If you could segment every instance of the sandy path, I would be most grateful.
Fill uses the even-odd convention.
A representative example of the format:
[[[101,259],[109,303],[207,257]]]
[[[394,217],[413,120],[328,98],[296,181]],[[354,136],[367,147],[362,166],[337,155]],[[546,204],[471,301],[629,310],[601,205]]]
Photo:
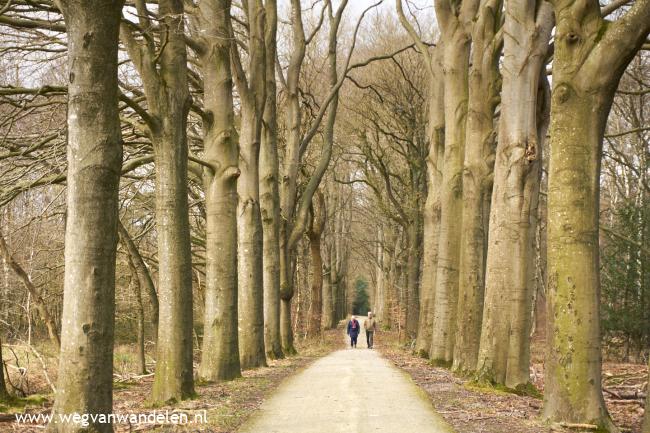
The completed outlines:
[[[363,433],[369,432],[392,433],[452,433],[453,431],[434,410],[426,394],[416,386],[407,375],[393,366],[377,352],[366,348],[365,331],[359,337],[358,348],[340,350],[318,360],[307,369],[285,382],[249,421],[240,429],[241,433]],[[381,344],[381,334],[375,344]]]

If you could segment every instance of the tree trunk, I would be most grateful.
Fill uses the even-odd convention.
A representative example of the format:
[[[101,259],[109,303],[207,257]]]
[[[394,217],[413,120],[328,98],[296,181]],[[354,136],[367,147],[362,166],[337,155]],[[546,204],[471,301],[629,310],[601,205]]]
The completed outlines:
[[[318,190],[312,213],[312,223],[308,233],[310,248],[310,262],[312,279],[311,292],[311,301],[310,310],[311,314],[308,321],[309,325],[307,332],[309,337],[317,337],[321,335],[322,300],[323,280],[323,262],[321,252],[321,238],[325,223],[326,213],[324,199],[322,193]]]
[[[323,274],[322,297],[322,309],[321,328],[324,330],[332,329],[335,325],[333,310],[334,301],[331,283],[330,247],[328,243],[325,243],[323,250]]]
[[[260,135],[257,131],[258,116],[252,106],[242,104],[242,126],[240,146],[241,158],[241,175],[237,187],[240,200],[237,213],[239,265],[239,292],[238,296],[239,314],[239,334],[240,362],[243,369],[266,366],[264,339],[263,270],[262,254],[263,242],[262,224],[259,203],[259,169],[258,165],[260,145]]]
[[[419,320],[419,288],[420,270],[422,251],[422,245],[421,218],[419,200],[416,200],[416,204],[414,212],[414,219],[407,228],[408,243],[409,243],[407,263],[406,308],[406,329],[410,339],[416,339]]]
[[[442,175],[440,197],[441,211],[433,325],[432,340],[430,355],[432,361],[446,365],[452,365],[457,309],[459,274],[460,246],[462,227],[462,177],[465,142],[465,127],[467,112],[470,39],[458,17],[451,14],[450,6],[446,0],[437,0],[436,5],[436,12],[441,23],[441,37],[443,41],[444,98],[445,126],[444,165]],[[464,8],[464,13],[473,18],[474,13]]]
[[[534,285],[529,280],[530,271],[534,269],[534,240],[540,177],[541,143],[538,137],[538,88],[540,73],[543,69],[552,23],[552,12],[549,3],[536,4],[526,1],[515,1],[507,4],[508,11],[504,25],[504,49],[503,84],[500,125],[494,174],[494,188],[492,196],[486,274],[485,303],[478,366],[480,379],[514,388],[524,386],[529,383],[529,345]]]
[[[115,290],[115,270],[118,212],[118,191],[122,159],[122,151],[118,110],[117,57],[121,1],[106,0],[84,1],[57,1],[67,26],[69,78],[68,91],[68,141],[67,212],[65,239],[64,295],[57,392],[53,409],[53,414],[104,414],[112,412],[112,390]],[[50,428],[57,432],[112,432],[112,425],[92,423],[85,429],[75,422],[51,424]]]
[[[478,17],[472,28],[472,45],[471,66],[469,74],[469,96],[466,141],[463,177],[462,231],[460,257],[458,307],[459,315],[456,331],[453,361],[453,369],[460,373],[473,372],[476,368],[480,339],[483,310],[485,279],[486,247],[485,242],[487,237],[485,231],[488,227],[489,203],[485,198],[491,196],[494,161],[495,132],[493,119],[500,91],[498,63],[501,52],[501,46],[496,35],[500,26],[500,13],[502,5],[501,0],[483,0],[479,8]]]
[[[156,224],[158,239],[160,317],[155,376],[152,392],[152,401],[159,403],[189,398],[194,395],[192,342],[193,328],[192,278],[187,177],[188,152],[186,131],[188,114],[191,101],[187,83],[186,48],[183,34],[174,30],[183,27],[183,3],[177,0],[160,1],[160,14],[164,19],[166,38],[165,46],[160,59],[161,64],[158,93],[153,96],[157,116],[163,124],[152,132],[156,172]]]
[[[420,291],[420,312],[415,350],[416,354],[424,358],[429,358],[433,325],[433,315],[435,303],[435,292],[438,256],[440,220],[440,189],[444,150],[444,91],[443,82],[441,78],[442,70],[439,64],[439,50],[433,58],[436,69],[434,74],[431,78],[430,83],[428,132],[429,136],[429,152],[427,158],[427,195],[423,215],[423,248],[422,277]]]
[[[263,131],[260,155],[260,203],[263,227],[264,305],[264,332],[266,355],[269,359],[279,359],[284,357],[282,350],[280,331],[280,263],[279,228],[281,223],[279,189],[279,178],[277,100],[277,94],[275,76],[276,57],[277,5],[275,0],[266,0],[266,87],[267,97],[265,106]]]
[[[241,376],[239,355],[238,326],[237,225],[237,179],[239,175],[237,134],[234,126],[233,91],[232,76],[230,66],[230,45],[229,38],[231,0],[219,0],[215,2],[202,0],[199,4],[199,26],[204,36],[199,38],[201,45],[200,57],[204,86],[204,159],[214,168],[204,168],[203,173],[206,207],[206,276],[204,330],[201,362],[198,373],[200,378],[209,381],[230,380]]]
[[[152,327],[153,340],[157,342],[159,314],[159,306],[158,297],[150,272],[136,246],[128,232],[121,222],[118,222],[118,230],[120,239],[136,269],[140,287],[145,287],[151,304],[152,315],[151,319]]]
[[[641,433],[650,433],[650,384],[648,389],[646,389],[645,404],[645,413],[643,417],[643,426],[641,426]],[[648,361],[648,379],[650,379],[650,361]],[[650,383],[650,380],[647,382]]]
[[[237,212],[238,242],[238,314],[240,363],[243,369],[266,366],[264,338],[263,230],[260,206],[260,188],[259,165],[262,125],[266,99],[265,17],[263,2],[259,0],[249,0],[243,4],[248,22],[247,63],[248,77],[244,71],[231,25],[231,57],[235,66],[235,77],[241,104],[240,165],[241,174],[237,186],[239,201]]]
[[[599,181],[603,134],[617,85],[625,69],[644,42],[650,30],[650,0],[636,1],[623,16],[613,23],[602,19],[599,3],[593,0],[579,3],[563,0],[555,0],[554,5],[557,24],[553,65],[553,93],[551,110],[548,209],[548,231],[547,358],[545,364],[545,394],[544,417],[552,421],[594,424],[607,431],[616,431],[604,404],[601,381],[599,239]]]

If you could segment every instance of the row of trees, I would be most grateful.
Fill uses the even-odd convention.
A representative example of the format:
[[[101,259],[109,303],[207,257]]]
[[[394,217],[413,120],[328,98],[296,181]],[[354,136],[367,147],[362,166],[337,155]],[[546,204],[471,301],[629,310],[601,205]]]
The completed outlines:
[[[5,265],[3,300],[9,298],[10,267],[55,345],[61,346],[55,412],[111,412],[112,348],[122,329],[116,294],[134,291],[137,344],[144,372],[146,333],[156,342],[154,402],[163,403],[193,396],[195,379],[229,380],[270,360],[295,353],[294,335],[317,336],[351,311],[357,286],[348,288],[358,274],[367,277],[371,306],[385,327],[396,327],[422,357],[485,382],[525,391],[530,385],[530,338],[534,316],[546,315],[545,416],[549,420],[592,424],[614,432],[601,391],[601,326],[612,343],[623,336],[626,355],[647,350],[650,296],[647,274],[648,132],[643,112],[647,110],[648,58],[642,51],[650,28],[650,2],[618,0],[601,8],[597,1],[435,0],[435,18],[409,1],[396,1],[386,13],[361,26],[373,3],[354,21],[345,19],[348,1],[289,2],[289,20],[279,18],[284,7],[271,0],[132,1],[49,1],[10,2],[1,9],[0,24],[7,38],[2,51],[22,68],[17,72],[3,63],[3,162],[2,197],[7,242],[0,243]],[[14,335],[32,333],[31,310],[18,305],[1,310]],[[65,230],[65,241],[42,240],[43,233]],[[32,237],[30,247],[19,248],[18,241]],[[66,74],[55,67],[67,59]]]
[[[233,5],[229,0],[189,2],[102,1],[8,2],[0,13],[0,22],[9,37],[3,50],[18,54],[23,71],[12,81],[7,67],[2,88],[7,175],[16,177],[3,186],[3,203],[17,204],[31,193],[40,202],[33,207],[51,230],[65,230],[62,307],[58,308],[59,293],[51,281],[31,284],[34,262],[47,277],[61,255],[30,259],[27,272],[12,250],[20,247],[2,243],[4,260],[21,277],[55,345],[61,345],[54,413],[111,413],[112,401],[113,357],[116,288],[128,273],[128,289],[135,290],[139,360],[145,372],[145,330],[149,328],[155,343],[155,378],[150,401],[161,404],[193,397],[195,377],[210,381],[239,378],[242,369],[264,366],[268,360],[295,354],[293,332],[308,325],[308,334],[317,337],[347,314],[351,301],[346,285],[351,246],[347,236],[352,203],[344,186],[324,177],[332,159],[339,92],[349,72],[390,55],[353,62],[355,45],[366,10],[347,30],[350,41],[346,49],[339,48],[347,2],[321,1],[307,9],[297,0],[290,2],[289,44],[278,45],[278,6],[275,1],[252,0]],[[294,285],[304,275],[311,279],[305,323],[292,322]],[[43,85],[22,75],[34,63],[53,70]],[[45,127],[51,135],[40,139],[39,118],[49,115],[61,119],[67,104],[67,127],[55,122]],[[202,324],[199,370],[193,370],[196,323]],[[67,56],[67,73],[56,74],[61,52]],[[7,207],[6,222],[8,227],[20,206]],[[81,426],[56,424],[57,431],[76,431]],[[298,251],[307,242],[312,252],[307,260]],[[17,336],[23,320],[10,319]],[[195,319],[197,291],[202,317]],[[66,202],[63,209],[60,184],[65,184]],[[96,424],[95,431],[110,431],[110,426]],[[23,46],[12,45],[13,40],[27,41]],[[67,149],[67,165],[59,162]]]
[[[357,79],[355,85],[364,96],[355,100],[358,150],[350,157],[359,165],[352,182],[361,184],[382,214],[381,226],[362,240],[378,246],[364,251],[374,264],[374,309],[385,322],[404,326],[420,356],[481,381],[524,391],[530,386],[530,345],[535,316],[546,316],[545,419],[595,425],[608,431],[615,431],[604,404],[601,386],[601,331],[605,331],[609,347],[622,339],[627,360],[633,350],[641,360],[647,350],[648,308],[646,229],[648,134],[643,114],[647,109],[647,46],[649,3],[615,2],[602,7],[596,2],[433,2],[440,33],[422,30],[417,4],[397,0],[396,5],[399,20],[422,56],[420,64],[409,53],[393,65],[375,65],[373,78]],[[428,101],[428,113],[411,109],[423,95]]]

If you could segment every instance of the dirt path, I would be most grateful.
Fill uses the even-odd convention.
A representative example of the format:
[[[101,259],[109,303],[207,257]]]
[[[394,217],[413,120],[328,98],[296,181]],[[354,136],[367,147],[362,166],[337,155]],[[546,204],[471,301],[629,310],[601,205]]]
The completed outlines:
[[[339,350],[317,361],[304,371],[285,382],[269,400],[263,404],[259,412],[255,415],[240,429],[240,433],[394,433],[406,432],[429,433],[453,433],[451,429],[434,410],[426,394],[404,373],[393,366],[376,351],[366,349],[365,334],[362,329],[357,348]],[[381,344],[381,336],[375,345]]]

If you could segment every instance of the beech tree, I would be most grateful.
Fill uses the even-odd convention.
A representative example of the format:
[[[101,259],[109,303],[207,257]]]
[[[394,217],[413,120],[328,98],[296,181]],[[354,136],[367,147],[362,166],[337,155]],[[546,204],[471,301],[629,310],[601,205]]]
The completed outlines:
[[[53,410],[54,414],[106,414],[112,412],[114,311],[115,299],[115,273],[118,215],[118,191],[122,160],[122,146],[118,108],[117,57],[121,1],[105,0],[82,1],[62,0],[57,5],[65,17],[68,42],[68,158],[67,185],[67,221],[65,235],[65,263],[63,315],[57,389]],[[112,424],[92,423],[85,429],[73,422],[58,422],[50,425],[51,430],[59,432],[112,432]]]
[[[260,205],[262,214],[264,251],[263,255],[264,277],[264,331],[266,354],[269,359],[278,359],[283,357],[280,329],[280,227],[281,223],[279,185],[280,180],[278,144],[277,91],[276,77],[277,41],[277,2],[273,0],[267,0],[265,4],[266,12],[266,28],[265,39],[266,55],[265,59],[266,77],[266,97],[260,157]]]
[[[466,373],[475,371],[479,347],[483,310],[488,223],[490,209],[496,140],[493,120],[501,89],[498,65],[503,46],[502,15],[502,1],[485,0],[480,2],[476,18],[471,31],[471,49],[468,85],[468,113],[466,123],[466,140],[463,170],[462,228],[459,265],[458,312],[454,341],[453,370]]]
[[[452,364],[456,326],[462,222],[462,180],[466,133],[465,125],[467,116],[469,58],[470,54],[471,28],[478,6],[478,0],[464,0],[459,4],[444,0],[436,0],[435,5],[436,14],[440,27],[440,42],[442,46],[442,63],[444,86],[444,109],[445,129],[444,158],[440,196],[441,210],[438,253],[432,340],[429,356],[435,362],[443,364]]]
[[[260,207],[260,189],[259,162],[263,115],[266,101],[265,20],[264,6],[261,0],[247,0],[244,5],[244,11],[247,23],[247,32],[248,62],[245,70],[234,35],[231,29],[231,56],[235,81],[240,98],[241,108],[241,125],[239,146],[241,163],[240,168],[241,174],[237,183],[237,192],[239,196],[237,215],[238,243],[238,295],[239,345],[241,368],[248,368],[266,366],[266,361],[264,341],[263,266],[263,231]]]
[[[551,148],[549,163],[548,219],[548,287],[547,304],[548,332],[544,416],[553,421],[588,422],[608,431],[616,431],[604,405],[601,381],[601,357],[599,303],[600,289],[599,266],[599,181],[603,135],[616,88],[625,69],[650,34],[650,0],[636,1],[622,17],[613,22],[606,21],[597,1],[570,2],[554,0],[556,24],[550,130]]]
[[[240,173],[239,166],[238,138],[234,123],[233,86],[230,61],[231,45],[229,38],[231,27],[231,0],[200,1],[193,13],[196,19],[195,48],[198,52],[203,79],[203,158],[209,165],[202,168],[206,207],[206,278],[204,332],[199,376],[206,380],[229,380],[240,376],[238,327],[237,222],[237,179]]]
[[[190,234],[188,204],[188,173],[187,119],[191,101],[188,84],[186,45],[183,24],[184,9],[181,0],[164,0],[159,3],[158,18],[160,22],[156,25],[152,23],[146,1],[136,1],[138,24],[125,19],[121,25],[120,34],[131,59],[141,78],[148,107],[148,112],[128,98],[127,101],[146,123],[148,134],[153,146],[156,171],[156,227],[158,236],[159,284],[159,320],[157,342],[157,365],[151,399],[159,403],[188,398],[194,394],[193,378],[192,327],[193,308]],[[159,39],[149,36],[137,37],[145,30],[151,29],[157,34]]]
[[[529,383],[529,347],[534,287],[534,246],[540,177],[541,151],[545,139],[548,122],[543,118],[545,98],[543,87],[546,83],[544,69],[553,22],[551,5],[547,2],[509,1],[506,5],[504,28],[504,58],[501,72],[503,79],[498,141],[494,171],[494,190],[492,194],[485,277],[485,303],[477,370],[480,379],[514,388]]]

